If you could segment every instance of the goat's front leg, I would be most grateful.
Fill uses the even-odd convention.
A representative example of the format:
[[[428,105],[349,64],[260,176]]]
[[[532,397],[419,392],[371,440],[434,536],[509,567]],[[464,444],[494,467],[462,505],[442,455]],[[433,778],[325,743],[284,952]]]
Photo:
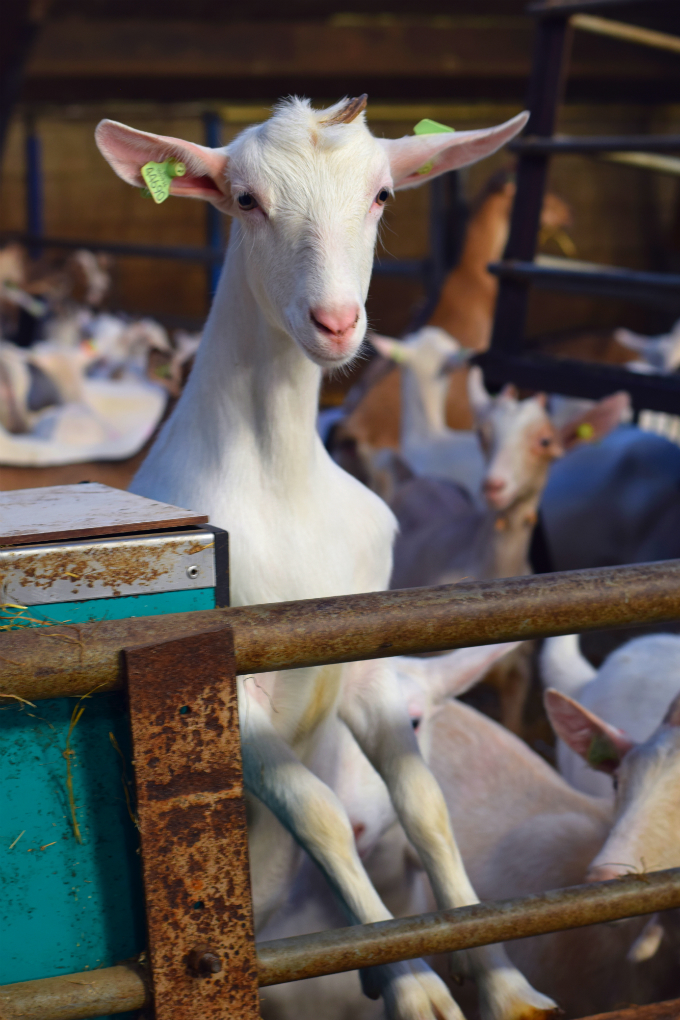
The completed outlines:
[[[478,899],[469,880],[454,837],[445,801],[438,784],[421,756],[396,677],[388,663],[364,662],[348,666],[348,681],[344,687],[340,715],[387,786],[396,812],[408,838],[416,849],[429,878],[439,909],[448,909],[476,903]],[[485,1020],[538,1020],[559,1011],[554,1002],[534,989],[511,963],[501,945],[491,945],[467,951],[468,964],[479,988],[481,1013]]]
[[[351,824],[343,806],[330,788],[301,763],[275,730],[262,707],[245,694],[242,699],[241,730],[244,782],[249,791],[266,805],[319,866],[337,895],[352,923],[368,923],[388,919],[391,915],[375,890],[357,854]],[[383,995],[387,1020],[462,1020],[461,1011],[438,976],[423,961],[411,961],[372,968],[365,992],[373,998]]]

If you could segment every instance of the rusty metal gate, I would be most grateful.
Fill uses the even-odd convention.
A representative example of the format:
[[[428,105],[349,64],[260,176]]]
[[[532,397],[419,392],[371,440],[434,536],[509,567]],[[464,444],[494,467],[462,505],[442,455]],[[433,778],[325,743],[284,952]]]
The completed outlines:
[[[53,642],[45,659],[46,628],[0,633],[0,652],[6,693],[31,701],[128,687],[148,927],[148,955],[113,967],[0,987],[1,1020],[76,1020],[147,1008],[157,1020],[189,1020],[199,1009],[202,1017],[254,1020],[259,1016],[258,987],[625,918],[680,907],[680,869],[560,890],[540,895],[254,944],[236,696],[236,675],[550,636],[632,624],[661,623],[680,619],[680,560],[659,563],[379,593],[83,624],[78,639]],[[608,1013],[609,1020],[663,1020],[680,1016],[680,1001]],[[48,630],[56,637],[64,627],[58,624]]]

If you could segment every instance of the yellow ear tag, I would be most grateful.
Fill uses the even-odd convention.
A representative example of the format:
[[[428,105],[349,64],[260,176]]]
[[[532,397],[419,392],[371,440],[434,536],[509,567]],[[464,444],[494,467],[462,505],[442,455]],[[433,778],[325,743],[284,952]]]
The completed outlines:
[[[415,135],[425,135],[443,133],[453,133],[455,129],[439,123],[426,117],[418,122],[413,129]],[[416,172],[421,175],[429,173],[433,169],[434,163],[432,159]]]
[[[186,172],[186,165],[176,160],[172,159],[161,163],[151,162],[146,163],[141,169],[141,173],[150,194],[156,204],[160,204],[168,198],[170,193],[170,188],[173,178],[183,176]]]
[[[578,438],[584,440],[588,440],[592,439],[595,433],[594,427],[589,422],[585,422],[577,427],[576,432]]]

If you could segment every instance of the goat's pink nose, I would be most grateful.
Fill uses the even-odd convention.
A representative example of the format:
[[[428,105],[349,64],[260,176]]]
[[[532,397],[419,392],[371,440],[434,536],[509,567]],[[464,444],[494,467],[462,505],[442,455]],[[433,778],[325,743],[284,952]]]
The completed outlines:
[[[360,314],[360,308],[356,305],[332,308],[315,307],[310,310],[310,316],[315,325],[323,332],[335,337],[340,338],[357,324]]]
[[[504,480],[495,478],[487,478],[483,484],[483,491],[486,493],[491,495],[500,493],[506,487],[506,483]]]
[[[620,878],[624,875],[628,873],[629,869],[622,865],[610,864],[604,864],[590,868],[585,879],[589,882],[594,882],[607,881]]]

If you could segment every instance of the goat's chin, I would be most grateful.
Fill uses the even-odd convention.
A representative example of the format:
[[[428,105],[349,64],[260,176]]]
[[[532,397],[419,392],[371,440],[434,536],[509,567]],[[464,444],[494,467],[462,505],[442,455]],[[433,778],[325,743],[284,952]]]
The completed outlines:
[[[323,369],[327,370],[341,367],[352,361],[357,354],[361,345],[365,330],[365,326],[363,330],[355,329],[350,337],[343,338],[342,342],[330,341],[315,330],[298,337],[298,342],[304,352],[312,361]]]

